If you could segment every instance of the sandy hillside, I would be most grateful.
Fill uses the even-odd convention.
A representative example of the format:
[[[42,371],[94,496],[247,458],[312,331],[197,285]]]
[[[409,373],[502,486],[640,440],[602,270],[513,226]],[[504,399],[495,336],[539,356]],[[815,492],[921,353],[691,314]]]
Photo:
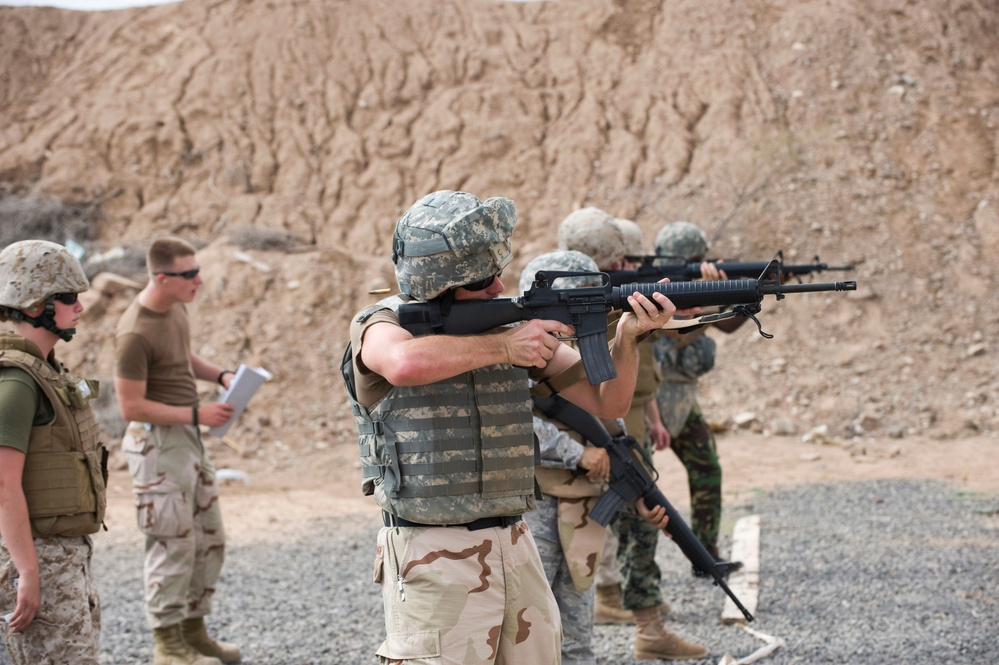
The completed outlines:
[[[425,192],[446,188],[514,198],[520,213],[512,277],[534,255],[553,248],[556,224],[577,206],[594,205],[639,222],[650,241],[662,224],[682,218],[699,223],[715,238],[714,255],[760,261],[782,249],[789,260],[856,264],[855,272],[818,275],[817,280],[853,278],[861,285],[856,293],[795,295],[764,305],[762,327],[776,338],[764,341],[751,324],[719,343],[718,369],[705,380],[703,405],[717,425],[799,442],[804,434],[854,452],[870,441],[919,450],[915,443],[972,440],[988,455],[999,431],[998,271],[999,245],[999,5],[987,1],[861,2],[596,0],[528,3],[428,0],[405,2],[189,0],[181,4],[101,13],[0,7],[0,209],[53,196],[94,222],[73,227],[91,257],[146,244],[155,233],[175,232],[198,242],[206,285],[193,309],[197,351],[225,365],[259,364],[275,374],[226,441],[211,443],[222,462],[260,475],[309,468],[303,480],[351,468],[353,431],[338,371],[350,314],[374,300],[368,289],[394,284],[388,252],[394,221]],[[92,291],[80,335],[63,353],[76,369],[109,379],[112,363],[109,335],[134,290]],[[20,216],[3,216],[5,239],[15,238]]]

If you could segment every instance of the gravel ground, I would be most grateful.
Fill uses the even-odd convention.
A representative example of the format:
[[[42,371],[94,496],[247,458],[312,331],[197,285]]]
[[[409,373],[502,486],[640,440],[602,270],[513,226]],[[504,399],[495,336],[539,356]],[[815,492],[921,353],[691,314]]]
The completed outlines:
[[[761,516],[761,590],[753,629],[783,639],[787,644],[761,662],[777,665],[794,663],[909,664],[975,664],[996,662],[999,652],[999,498],[957,494],[946,482],[904,480],[807,486],[754,496],[751,504],[726,507],[726,533],[737,518],[753,513]],[[246,665],[346,665],[375,662],[372,653],[382,638],[381,604],[377,589],[370,581],[373,544],[377,526],[356,516],[318,520],[310,533],[269,543],[234,545],[230,549],[209,624],[218,637],[241,644]],[[99,546],[94,561],[101,585],[103,609],[103,662],[124,665],[152,662],[151,638],[144,627],[141,594],[141,545],[136,541]],[[673,608],[666,625],[683,636],[706,644],[712,655],[699,664],[715,664],[725,653],[744,658],[764,644],[738,626],[718,623],[725,594],[708,581],[694,578],[678,549],[664,539],[657,555],[664,572],[663,589]],[[630,658],[633,627],[599,625],[594,631],[599,665],[637,663]]]

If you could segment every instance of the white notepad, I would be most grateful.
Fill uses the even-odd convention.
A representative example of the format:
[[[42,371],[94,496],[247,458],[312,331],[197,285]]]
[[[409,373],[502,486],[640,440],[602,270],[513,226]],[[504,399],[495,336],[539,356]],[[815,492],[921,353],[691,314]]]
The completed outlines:
[[[222,425],[210,428],[208,432],[214,436],[221,437],[225,435],[231,426],[243,412],[252,397],[262,384],[273,376],[264,368],[251,368],[244,364],[240,364],[229,387],[220,397],[219,402],[232,404],[235,408],[234,415],[227,422]]]

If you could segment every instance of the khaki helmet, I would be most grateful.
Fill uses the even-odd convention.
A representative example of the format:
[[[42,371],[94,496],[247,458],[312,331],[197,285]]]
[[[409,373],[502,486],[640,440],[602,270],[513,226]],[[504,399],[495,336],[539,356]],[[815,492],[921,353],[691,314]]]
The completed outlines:
[[[26,240],[10,244],[0,252],[0,305],[13,309],[24,309],[57,294],[66,293],[80,293],[89,289],[89,282],[79,261],[62,245],[42,240]]]
[[[397,222],[393,240],[392,258],[400,291],[417,300],[431,300],[451,289],[500,274],[512,258],[511,235],[518,218],[514,204],[510,199],[499,197],[490,198],[484,201],[469,193],[447,190],[442,190],[423,197],[410,208]]]
[[[610,267],[625,255],[625,240],[621,229],[615,222],[613,217],[604,211],[594,207],[587,207],[571,212],[560,224],[557,234],[557,245],[559,249],[579,251],[591,257],[602,269]]]
[[[615,222],[620,228],[624,237],[625,251],[625,255],[629,257],[637,257],[644,256],[646,252],[644,245],[643,233],[641,227],[635,222],[631,220],[620,218],[615,218]]]
[[[528,262],[521,274],[519,284],[520,291],[525,292],[529,290],[534,282],[536,273],[543,270],[584,272],[599,273],[598,266],[594,260],[582,252],[571,250],[556,250],[538,256]],[[598,273],[592,276],[567,277],[558,279],[554,285],[557,288],[576,288],[600,285],[602,279]]]
[[[678,221],[665,225],[659,232],[655,240],[655,252],[657,256],[682,262],[700,261],[704,259],[709,249],[709,242],[707,236],[697,225],[684,221]]]

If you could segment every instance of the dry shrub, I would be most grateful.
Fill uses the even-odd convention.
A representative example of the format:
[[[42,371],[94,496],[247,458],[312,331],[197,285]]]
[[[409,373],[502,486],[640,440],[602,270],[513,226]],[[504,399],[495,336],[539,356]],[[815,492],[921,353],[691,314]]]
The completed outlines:
[[[70,240],[86,247],[97,234],[97,226],[103,216],[100,206],[89,203],[69,204],[54,196],[42,195],[22,195],[11,192],[8,188],[0,187],[0,246],[6,246],[19,240],[40,239],[65,244]]]

